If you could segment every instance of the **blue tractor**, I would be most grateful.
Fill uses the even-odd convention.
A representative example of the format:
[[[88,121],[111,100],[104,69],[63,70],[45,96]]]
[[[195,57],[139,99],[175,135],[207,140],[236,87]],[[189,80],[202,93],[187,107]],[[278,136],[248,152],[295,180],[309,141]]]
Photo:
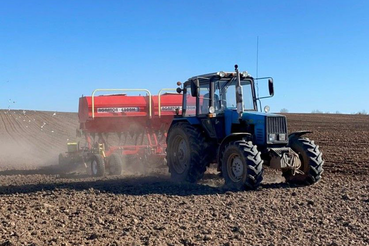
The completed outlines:
[[[217,163],[218,169],[223,177],[227,188],[239,190],[246,189],[257,189],[260,185],[263,178],[263,164],[276,169],[280,169],[287,182],[296,183],[312,184],[320,180],[323,169],[324,160],[318,146],[314,142],[302,136],[310,131],[302,131],[288,134],[286,117],[282,115],[258,112],[258,101],[262,98],[257,98],[255,91],[255,79],[246,72],[239,72],[237,64],[234,72],[218,72],[192,77],[182,84],[178,83],[177,93],[183,93],[183,103],[182,108],[178,110],[168,132],[167,141],[167,163],[172,179],[179,182],[189,182],[194,183],[202,178],[208,166],[212,163]],[[268,84],[270,97],[274,95],[273,79],[268,77]]]

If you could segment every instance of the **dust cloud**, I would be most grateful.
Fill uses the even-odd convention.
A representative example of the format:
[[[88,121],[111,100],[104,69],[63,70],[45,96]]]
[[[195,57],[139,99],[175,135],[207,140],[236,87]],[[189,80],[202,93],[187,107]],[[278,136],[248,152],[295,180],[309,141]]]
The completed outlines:
[[[33,111],[19,110],[11,110],[0,110],[0,170],[21,169],[33,169],[58,164],[58,153],[66,151],[66,139],[70,136],[72,132],[75,134],[75,124],[70,124],[65,120],[71,120],[73,123],[73,118],[68,114],[59,116],[54,112]],[[69,129],[73,125],[74,130]]]
[[[51,112],[24,110],[0,110],[0,171],[9,170],[28,170],[43,169],[53,166],[58,166],[58,157],[60,153],[64,153],[68,150],[66,143],[75,141],[80,143],[79,147],[87,147],[84,134],[80,137],[76,138],[76,131],[79,127],[78,115],[75,113]],[[154,136],[147,133],[148,126],[145,118],[136,121],[134,117],[126,117],[124,118],[119,118],[115,121],[110,121],[109,125],[105,126],[105,130],[113,129],[116,132],[103,132],[102,136],[105,140],[106,146],[106,151],[117,146],[133,146],[138,145],[145,146],[149,145],[148,134],[154,142]],[[122,156],[123,167],[122,176],[153,176],[168,177],[168,169],[163,155],[150,155],[149,148],[140,148],[139,154],[135,155],[124,155],[122,148],[115,151]],[[91,174],[91,164],[89,160],[84,167],[82,162],[83,169],[78,169],[80,174]],[[165,146],[164,127],[157,136],[159,143]],[[102,142],[97,133],[92,142]],[[72,167],[69,172],[76,172]]]
[[[32,169],[42,167],[49,165],[53,165],[57,164],[57,155],[55,155],[55,151],[47,152],[40,150],[37,146],[22,140],[21,138],[14,139],[10,137],[4,136],[0,136],[1,141],[0,144],[0,169],[28,169],[26,168]]]

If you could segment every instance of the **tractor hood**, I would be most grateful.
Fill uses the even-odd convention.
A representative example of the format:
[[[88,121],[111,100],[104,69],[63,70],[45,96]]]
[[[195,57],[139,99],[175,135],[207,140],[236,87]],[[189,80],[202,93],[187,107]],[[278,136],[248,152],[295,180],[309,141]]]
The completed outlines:
[[[287,135],[287,124],[286,117],[284,115],[256,112],[244,112],[241,117],[241,121],[253,127],[254,135],[253,133],[255,143],[258,145],[279,144],[284,144],[288,142]]]
[[[274,117],[277,116],[283,116],[278,114],[267,113],[252,111],[247,111],[242,114],[242,120],[245,120],[251,118],[264,118],[268,116]]]

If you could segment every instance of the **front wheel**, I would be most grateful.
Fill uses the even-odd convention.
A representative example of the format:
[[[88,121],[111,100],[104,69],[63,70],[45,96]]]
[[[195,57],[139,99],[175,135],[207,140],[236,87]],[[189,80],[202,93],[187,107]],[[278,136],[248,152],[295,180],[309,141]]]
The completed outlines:
[[[91,167],[92,175],[96,177],[100,177],[105,175],[105,167],[104,160],[102,156],[98,154],[94,154],[92,157],[91,162]]]
[[[260,153],[257,149],[257,147],[250,142],[243,140],[238,140],[231,142],[224,147],[220,158],[222,169],[222,174],[225,180],[225,186],[230,189],[240,190],[244,189],[253,190],[257,189],[259,187],[262,180],[263,169],[262,167],[263,161],[261,158]]]
[[[323,172],[323,166],[324,162],[321,151],[319,150],[319,146],[317,145],[311,140],[307,138],[295,138],[290,140],[289,145],[293,151],[295,151],[299,156],[301,162],[301,166],[297,172],[292,170],[284,170],[283,175],[287,182],[291,183],[308,184],[308,185],[313,184],[317,182],[321,179],[321,175]]]

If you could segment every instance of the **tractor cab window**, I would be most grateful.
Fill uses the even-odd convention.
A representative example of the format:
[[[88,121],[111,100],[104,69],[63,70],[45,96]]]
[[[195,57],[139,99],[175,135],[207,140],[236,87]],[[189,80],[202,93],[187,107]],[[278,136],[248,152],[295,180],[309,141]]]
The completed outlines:
[[[191,92],[191,88],[192,87],[188,86],[185,91],[185,96],[184,106],[186,110],[185,111],[185,116],[196,116],[196,97],[192,97]]]
[[[205,85],[201,85],[200,92],[200,114],[207,114],[209,113],[210,101],[210,92],[209,85],[207,84]],[[214,97],[214,105],[215,113],[219,113],[223,111],[224,107],[222,107],[222,103],[221,99],[220,88],[215,86]]]
[[[199,93],[200,91],[199,100],[200,114],[209,114],[210,92],[208,84],[206,85],[201,85],[200,88]]]
[[[199,93],[198,97],[199,103],[199,114],[202,115],[207,114],[209,113],[210,101],[210,92],[209,83],[201,83],[199,89]],[[196,114],[196,97],[192,97],[191,93],[191,89],[189,85],[186,91],[185,104],[186,102],[186,116],[195,116]],[[220,103],[220,95],[219,90],[220,89],[216,90],[214,96],[214,100],[215,112],[219,112],[221,108]]]
[[[220,89],[219,87],[215,86],[214,99],[214,105],[215,113],[221,113],[224,109],[224,107],[222,103]]]
[[[230,81],[221,81],[221,80],[217,82],[220,89],[222,98],[221,99],[221,103],[222,107],[230,109],[235,109],[237,108],[236,97],[236,80],[234,79]],[[241,83],[243,91],[243,99],[244,109],[247,110],[255,110],[254,105],[252,89],[251,82],[250,80],[242,80]]]

